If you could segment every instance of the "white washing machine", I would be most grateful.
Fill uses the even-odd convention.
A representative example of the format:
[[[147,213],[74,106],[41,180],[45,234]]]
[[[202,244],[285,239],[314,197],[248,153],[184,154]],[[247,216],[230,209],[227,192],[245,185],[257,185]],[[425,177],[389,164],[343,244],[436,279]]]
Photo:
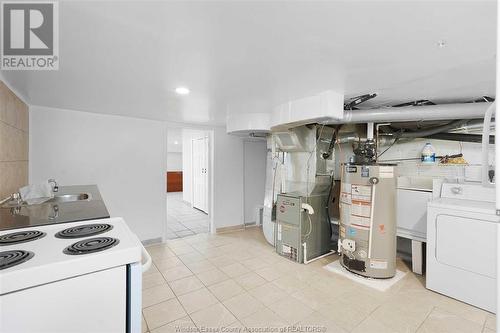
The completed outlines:
[[[426,287],[432,290],[491,312],[496,312],[496,272],[497,252],[496,235],[499,222],[499,218],[495,213],[495,193],[494,188],[488,188],[481,185],[468,183],[462,184],[445,182],[442,186],[440,198],[429,202],[427,216],[427,242]]]

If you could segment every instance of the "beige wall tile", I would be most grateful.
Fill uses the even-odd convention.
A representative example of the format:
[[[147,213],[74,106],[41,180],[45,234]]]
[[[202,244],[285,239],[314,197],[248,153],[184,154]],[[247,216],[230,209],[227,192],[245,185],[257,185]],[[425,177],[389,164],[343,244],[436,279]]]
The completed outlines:
[[[28,184],[28,160],[29,138],[28,130],[29,128],[29,117],[28,106],[19,99],[4,83],[0,81],[0,199],[5,197],[18,190],[19,188]]]
[[[0,197],[4,198],[11,194],[15,192],[21,187],[27,185],[28,181],[28,161],[20,161],[18,162],[0,162]]]

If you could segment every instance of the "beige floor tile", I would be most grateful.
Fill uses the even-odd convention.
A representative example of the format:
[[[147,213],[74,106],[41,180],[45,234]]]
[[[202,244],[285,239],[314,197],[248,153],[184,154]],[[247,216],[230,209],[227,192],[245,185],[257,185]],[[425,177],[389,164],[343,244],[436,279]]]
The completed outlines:
[[[221,282],[228,279],[228,276],[224,273],[218,269],[215,269],[207,271],[197,274],[197,277],[201,280],[204,285],[209,286],[219,282]]]
[[[209,270],[216,269],[216,267],[207,260],[202,260],[200,261],[199,261],[188,263],[186,265],[192,272],[196,274],[204,272]]]
[[[264,307],[264,305],[256,299],[249,294],[250,293],[245,292],[245,293],[238,295],[223,302],[224,305],[240,320],[245,317],[250,315],[256,312],[260,309]]]
[[[260,286],[266,284],[266,280],[259,275],[254,272],[251,272],[244,274],[234,278],[236,282],[242,286],[245,290],[250,290]]]
[[[241,319],[241,322],[248,328],[257,332],[263,330],[263,332],[269,332],[269,329],[281,329],[286,327],[287,325],[286,321],[280,317],[270,309],[264,307]]]
[[[177,257],[185,264],[187,264],[196,262],[208,259],[203,255],[196,251],[197,252],[191,252],[186,254],[180,255]]]
[[[308,284],[301,281],[294,277],[290,276],[285,276],[270,282],[272,283],[284,291],[290,294],[291,294],[299,290],[305,289],[308,285]]]
[[[257,299],[262,303],[267,306],[271,304],[279,301],[289,296],[285,291],[284,291],[271,283],[267,283],[263,285],[255,288],[249,291],[250,294]]]
[[[333,299],[326,294],[321,292],[314,288],[309,287],[290,294],[295,298],[299,300],[312,309],[317,310],[327,305],[334,303],[336,299]]]
[[[378,308],[368,317],[377,321],[394,330],[402,332],[415,332],[422,324],[432,310],[424,307],[416,309],[409,308],[403,304],[394,303],[389,301],[387,304],[384,304]]]
[[[182,265],[183,266],[178,266],[165,270],[161,272],[163,275],[166,281],[169,282],[177,280],[193,275],[193,274],[186,266]]]
[[[217,299],[207,288],[204,288],[179,296],[179,300],[188,313],[192,313],[208,307],[209,306],[218,303]]]
[[[145,320],[143,315],[141,315],[141,320],[142,318],[141,325],[141,332],[143,333],[148,332],[148,329],[147,324]]]
[[[353,291],[349,291],[345,293],[340,294],[339,297],[343,302],[350,304],[360,309],[364,312],[372,313],[374,310],[382,304],[382,300],[375,297],[367,290],[361,289],[363,288],[359,288]]]
[[[217,267],[221,268],[222,267],[236,263],[237,261],[230,257],[226,255],[221,255],[223,256],[218,256],[211,259],[212,258],[208,258],[208,259],[211,263]]]
[[[196,252],[196,250],[192,247],[188,245],[184,246],[182,246],[171,248],[172,252],[176,255],[178,256],[190,253]]]
[[[160,285],[165,284],[167,283],[161,273],[152,273],[154,274],[144,275],[142,279],[142,288],[143,290]]]
[[[266,280],[268,281],[272,281],[282,277],[283,273],[276,268],[274,267],[264,267],[266,268],[257,269],[255,272]]]
[[[142,307],[145,308],[150,306],[167,300],[175,297],[173,292],[167,284],[162,285],[146,289],[142,293]]]
[[[151,331],[151,333],[169,333],[190,332],[196,332],[198,331],[196,326],[191,319],[187,316],[169,323]]]
[[[483,310],[469,305],[448,297],[443,297],[439,305],[438,306],[439,308],[456,315],[462,318],[475,322],[482,325],[486,320],[489,313]]]
[[[320,313],[330,319],[336,324],[344,329],[348,331],[352,330],[368,317],[370,313],[362,310],[350,304],[342,302],[340,299],[339,301],[335,302],[335,305],[330,305],[320,308],[319,311]]]
[[[190,316],[198,328],[199,328],[203,331],[207,331],[207,329],[216,329],[227,326],[235,322],[236,318],[220,303],[217,303],[199,311],[192,313]]]
[[[175,253],[165,245],[155,245],[157,246],[149,247],[147,249],[148,253],[151,255],[152,259],[156,261],[157,260],[164,259],[170,257],[174,257]]]
[[[435,308],[430,314],[420,327],[417,332],[420,333],[448,332],[453,333],[482,333],[483,326],[475,322],[468,320],[446,311],[438,308]]]
[[[233,297],[246,291],[237,283],[231,279],[226,280],[210,286],[207,288],[221,301],[223,301]]]
[[[475,332],[494,333],[494,315],[425,289],[425,279],[410,272],[396,287],[383,294],[362,286],[350,280],[324,270],[322,266],[337,258],[329,257],[306,266],[296,264],[276,255],[265,240],[260,228],[249,228],[245,230],[218,235],[199,235],[148,247],[157,268],[163,273],[179,266],[199,273],[168,282],[175,295],[183,297],[200,290],[198,297],[184,297],[184,303],[193,305],[200,317],[215,320],[217,311],[223,311],[219,299],[235,318],[236,328],[251,323],[261,328],[265,324],[287,324],[301,317],[294,325],[304,326],[323,325],[327,332],[414,332],[418,329],[422,332]],[[177,320],[155,316],[157,307],[176,298],[163,301],[161,297],[170,297],[165,278],[155,268],[143,275],[144,304],[160,303],[149,306],[144,311],[147,324],[155,321],[164,323],[157,327],[144,327],[154,333],[176,332],[174,324]],[[167,274],[170,278],[182,276],[181,272]],[[408,269],[399,259],[398,268]],[[307,316],[298,311],[306,308]],[[193,325],[188,316],[187,324]],[[206,292],[211,292],[213,296],[207,296]],[[275,313],[280,312],[286,319]]]
[[[250,272],[250,270],[241,264],[239,263],[235,263],[230,265],[220,267],[220,270],[224,272],[228,276],[233,278],[244,274]]]
[[[181,305],[178,300],[174,298],[158,304],[154,305],[143,310],[144,317],[150,330],[152,330],[166,324],[183,317],[186,316],[186,313]]]
[[[327,317],[318,312],[314,312],[307,316],[299,322],[294,325],[302,328],[301,332],[317,332],[340,333],[348,333],[344,329],[337,325]]]
[[[169,283],[170,286],[174,293],[178,296],[197,290],[203,288],[204,286],[201,282],[195,275],[170,282]]]
[[[147,271],[143,272],[143,276],[150,275],[155,273],[159,273],[159,271],[155,265],[153,263]]]
[[[352,333],[399,333],[403,331],[398,331],[394,329],[391,327],[387,326],[381,322],[376,320],[372,318],[367,318],[356,327],[352,330]],[[408,333],[410,332],[409,330]]]
[[[182,261],[176,257],[169,257],[167,258],[160,259],[156,261],[155,262],[155,266],[159,269],[157,270],[161,271],[176,267],[177,266],[182,266]]]
[[[487,316],[485,324],[485,328],[492,330],[496,330],[496,317],[494,314],[490,313]]]
[[[249,259],[242,261],[242,264],[248,268],[249,269],[253,271],[269,266],[269,264],[261,260],[259,259],[261,258],[251,258],[253,259]]]
[[[293,324],[298,322],[310,315],[315,311],[310,308],[300,301],[288,295],[287,297],[279,301],[268,306],[271,310],[277,314],[282,318],[287,321],[288,324]]]

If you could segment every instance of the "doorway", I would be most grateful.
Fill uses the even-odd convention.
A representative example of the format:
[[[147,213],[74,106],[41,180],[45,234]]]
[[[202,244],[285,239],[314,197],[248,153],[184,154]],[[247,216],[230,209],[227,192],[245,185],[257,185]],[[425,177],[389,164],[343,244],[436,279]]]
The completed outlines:
[[[210,146],[211,131],[183,128],[167,128],[167,168],[166,172],[167,210],[166,232],[165,239],[183,238],[199,234],[209,233],[211,228],[210,208],[211,200],[210,196],[211,180],[211,151]]]

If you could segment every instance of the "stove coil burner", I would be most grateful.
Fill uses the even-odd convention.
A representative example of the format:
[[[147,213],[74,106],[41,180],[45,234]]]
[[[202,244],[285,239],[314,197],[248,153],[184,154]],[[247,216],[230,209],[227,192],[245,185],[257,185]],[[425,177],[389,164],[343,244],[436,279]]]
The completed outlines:
[[[40,231],[34,230],[29,230],[27,231],[23,231],[11,233],[3,235],[0,236],[0,246],[5,246],[18,244],[35,240],[41,238],[42,238],[47,234],[45,233]]]
[[[19,250],[12,250],[10,251],[6,251],[0,252],[0,270],[6,269],[17,265],[29,260],[34,257],[34,253],[29,251]]]
[[[119,242],[119,240],[114,238],[108,237],[97,237],[95,238],[86,239],[75,243],[69,246],[63,250],[63,253],[70,255],[77,255],[88,254],[105,250],[117,245]]]
[[[86,225],[82,225],[69,228],[63,230],[55,234],[55,237],[64,239],[68,239],[85,237],[92,236],[106,232],[114,228],[109,224],[88,224]]]

